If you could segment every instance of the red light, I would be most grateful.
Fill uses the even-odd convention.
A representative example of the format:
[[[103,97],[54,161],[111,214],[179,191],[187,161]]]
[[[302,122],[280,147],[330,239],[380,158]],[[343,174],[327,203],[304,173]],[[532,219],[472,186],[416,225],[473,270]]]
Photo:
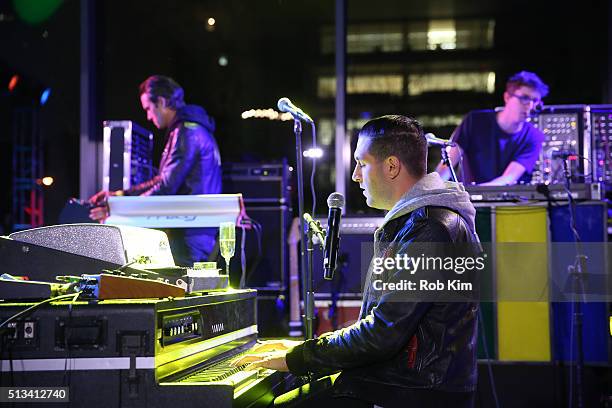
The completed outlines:
[[[19,76],[17,75],[13,75],[10,80],[8,85],[8,89],[11,93],[14,90],[17,85],[19,80]]]
[[[568,160],[573,161],[574,161],[578,160],[578,156],[576,155],[569,155],[568,158]]]

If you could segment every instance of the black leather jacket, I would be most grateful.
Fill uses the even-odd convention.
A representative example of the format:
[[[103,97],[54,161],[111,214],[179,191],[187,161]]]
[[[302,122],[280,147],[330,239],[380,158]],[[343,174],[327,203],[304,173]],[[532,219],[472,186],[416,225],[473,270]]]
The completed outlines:
[[[187,105],[177,111],[176,120],[167,128],[167,140],[160,163],[158,176],[148,181],[133,187],[124,193],[127,195],[178,195],[217,194],[221,193],[221,162],[219,150],[213,135],[214,125],[212,120],[201,107],[194,105]]]
[[[347,328],[324,335],[318,339],[309,340],[287,353],[287,364],[292,373],[300,375],[311,373],[325,374],[342,370],[334,386],[336,394],[347,395],[375,402],[401,401],[401,390],[417,388],[464,392],[475,390],[477,376],[476,361],[477,319],[478,303],[454,302],[447,303],[399,301],[375,294],[371,287],[371,277],[367,277],[360,319]],[[410,245],[417,242],[472,243],[474,248],[480,248],[477,236],[471,233],[464,219],[454,211],[440,207],[422,207],[389,221],[382,229],[377,231],[377,242],[374,256],[394,256],[387,250],[392,247],[397,248],[397,253],[409,253]]]

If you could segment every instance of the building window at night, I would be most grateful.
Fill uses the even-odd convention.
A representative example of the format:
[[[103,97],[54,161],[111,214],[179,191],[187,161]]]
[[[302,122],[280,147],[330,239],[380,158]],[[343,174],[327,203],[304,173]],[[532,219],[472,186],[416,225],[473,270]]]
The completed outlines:
[[[493,47],[494,43],[494,30],[495,24],[494,20],[457,20],[455,25],[456,33],[456,49],[489,49]]]
[[[438,128],[451,126],[455,126],[459,125],[463,118],[464,114],[450,114],[446,115],[421,115],[417,118],[425,128]]]
[[[449,50],[456,49],[456,39],[455,20],[433,20],[429,22],[427,34],[427,48],[430,50]]]
[[[401,24],[358,24],[356,25],[350,25],[347,30],[347,52],[350,54],[367,53],[384,52],[401,52],[404,48],[404,33]],[[335,46],[335,35],[333,28],[327,27],[322,31],[321,44],[321,49],[324,54],[330,54],[334,52]]]
[[[470,49],[489,49],[493,47],[494,20],[434,20],[408,23],[407,36],[408,47],[414,51],[439,50]]]
[[[318,130],[319,144],[322,146],[331,146],[335,139],[335,125],[336,123],[334,118],[320,118],[318,126]],[[346,134],[351,134],[359,131],[369,119],[365,118],[347,118],[346,123]]]
[[[429,92],[466,91],[488,93],[494,93],[495,89],[495,72],[466,72],[452,73],[448,72],[446,73],[434,73],[412,74],[408,75],[408,94],[413,96]]]
[[[400,96],[404,94],[405,89],[403,76],[399,74],[381,74],[379,75],[356,75],[348,76],[347,81],[347,94],[387,94]],[[336,87],[335,77],[322,77],[318,78],[318,82],[317,93],[320,98],[335,97]]]
[[[389,52],[399,52],[403,50],[403,33],[400,25],[392,24],[394,25],[362,25],[349,27],[347,37],[347,49],[349,54],[358,53]]]
[[[371,24],[350,24],[347,29],[347,53],[352,54],[401,52],[407,50],[417,51],[467,49],[489,49],[493,47],[494,20],[488,19],[437,19],[425,21],[413,21],[401,23]],[[323,54],[333,54],[335,49],[335,36],[334,27],[323,27],[321,34],[321,50]]]

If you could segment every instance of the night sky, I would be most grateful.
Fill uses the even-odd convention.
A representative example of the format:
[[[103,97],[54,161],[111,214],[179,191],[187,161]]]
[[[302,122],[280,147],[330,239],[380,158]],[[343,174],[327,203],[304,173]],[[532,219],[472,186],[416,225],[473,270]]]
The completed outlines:
[[[216,137],[225,161],[295,159],[291,123],[241,119],[240,114],[250,108],[273,108],[280,96],[288,96],[318,120],[321,116],[333,117],[334,99],[319,100],[316,93],[317,75],[322,72],[333,72],[333,55],[321,55],[320,33],[322,26],[332,26],[334,21],[334,1],[214,1],[108,0],[97,3],[95,33],[97,37],[96,77],[98,120],[130,119],[153,130],[141,109],[138,98],[138,84],[150,74],[164,74],[175,78],[185,89],[187,102],[203,105],[217,121]],[[501,104],[502,84],[508,75],[523,69],[536,71],[552,88],[546,104],[610,103],[608,91],[609,27],[610,12],[607,1],[562,2],[549,0],[535,1],[450,1],[348,1],[348,23],[398,21],[435,18],[492,18],[496,20],[494,49],[484,51],[448,53],[349,56],[348,69],[354,64],[411,63],[415,60],[436,62],[445,61],[451,66],[461,59],[477,60],[497,72],[496,94],[425,95],[398,100],[381,97],[350,96],[347,101],[348,114],[356,117],[365,109],[373,115],[392,113],[432,114],[439,110],[488,108]],[[0,2],[0,164],[4,176],[0,185],[2,214],[11,213],[11,117],[15,109],[33,99],[43,86],[52,87],[49,103],[40,108],[40,123],[44,144],[45,173],[54,177],[56,182],[45,194],[45,221],[53,224],[68,197],[79,195],[79,143],[80,3],[76,0],[56,0],[57,8],[47,19],[38,23],[25,22],[16,5],[30,1],[4,0]],[[16,73],[21,76],[22,94],[8,94],[7,85],[10,77]],[[215,30],[207,30],[207,21],[211,17],[216,19]],[[160,132],[155,131],[158,151],[162,143]],[[227,58],[227,66],[218,65],[220,56]],[[323,192],[334,186],[321,186]],[[3,224],[10,224],[5,214]]]

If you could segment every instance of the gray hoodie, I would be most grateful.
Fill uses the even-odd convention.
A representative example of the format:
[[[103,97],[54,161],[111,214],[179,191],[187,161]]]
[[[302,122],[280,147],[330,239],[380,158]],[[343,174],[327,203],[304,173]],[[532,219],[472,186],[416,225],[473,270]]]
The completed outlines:
[[[379,234],[388,222],[422,207],[429,206],[435,206],[448,208],[460,214],[465,220],[471,232],[475,234],[475,216],[476,212],[468,194],[462,184],[442,180],[438,173],[433,172],[426,175],[413,186],[394,206],[385,216],[382,226],[375,231],[375,241],[377,241]]]

